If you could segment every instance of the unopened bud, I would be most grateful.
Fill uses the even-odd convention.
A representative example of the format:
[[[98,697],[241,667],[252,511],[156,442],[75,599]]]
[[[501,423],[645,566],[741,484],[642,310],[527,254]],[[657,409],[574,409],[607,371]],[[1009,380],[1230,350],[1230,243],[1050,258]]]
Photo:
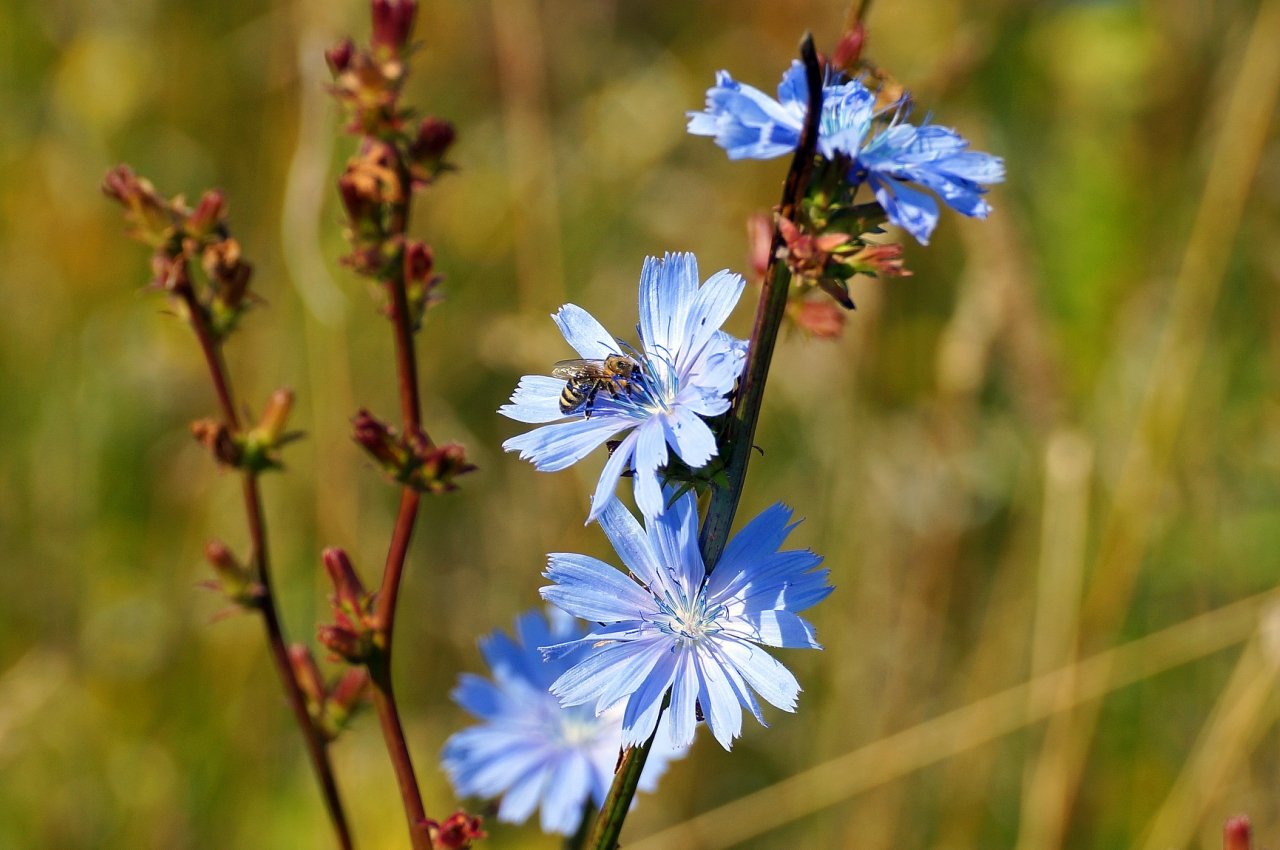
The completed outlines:
[[[867,33],[862,21],[858,20],[854,24],[852,28],[843,35],[837,44],[832,57],[832,65],[841,70],[852,71],[859,61],[866,42]]]
[[[310,649],[302,644],[296,643],[289,646],[288,655],[294,677],[300,689],[306,697],[314,714],[324,705],[326,698],[326,690],[323,678]]]
[[[123,205],[126,210],[125,218],[131,225],[130,234],[140,240],[156,246],[163,244],[171,234],[174,222],[171,206],[157,194],[150,181],[136,175],[127,165],[121,164],[108,171],[102,183],[103,192]]]
[[[322,559],[335,591],[335,603],[350,612],[362,612],[368,595],[353,565],[344,550],[332,546],[323,552]]]
[[[903,252],[902,245],[897,243],[868,243],[860,250],[849,257],[847,262],[855,271],[883,278],[911,276],[912,272],[904,267]]]
[[[369,674],[365,667],[349,667],[333,686],[326,703],[326,717],[331,728],[331,733],[335,734],[344,727],[361,702],[369,682]]]
[[[488,837],[482,828],[482,819],[478,816],[470,815],[460,809],[441,822],[428,819],[427,823],[434,845],[441,850],[466,850],[472,846],[472,842]]]
[[[419,483],[418,487],[426,492],[439,493],[450,492],[457,489],[454,479],[458,476],[476,470],[475,466],[467,461],[465,448],[459,444],[451,443],[428,449],[420,455],[422,464],[416,477]]]
[[[404,450],[389,427],[366,410],[361,409],[352,421],[354,439],[360,445],[380,464],[389,470],[395,470],[402,466],[406,459]]]
[[[833,339],[841,336],[846,320],[846,313],[830,301],[813,301],[805,300],[792,303],[788,307],[788,312],[797,326],[816,338]]]
[[[403,49],[407,44],[412,31],[417,9],[417,0],[371,0],[372,20],[372,44],[376,47],[384,47],[397,52]]]
[[[417,133],[409,148],[409,152],[413,159],[420,162],[433,163],[440,161],[456,139],[456,130],[451,123],[438,118],[428,116],[420,122]]]
[[[1249,820],[1246,816],[1241,815],[1228,819],[1224,826],[1223,837],[1223,850],[1251,850],[1251,836],[1252,832]]]
[[[346,38],[325,51],[325,59],[332,73],[336,76],[344,72],[350,67],[355,50],[354,42],[350,38]]]
[[[188,235],[200,238],[212,235],[222,220],[225,213],[226,201],[225,195],[221,190],[213,189],[205,192],[196,208],[187,218],[185,224],[185,229]]]
[[[287,388],[280,388],[273,392],[255,430],[256,435],[265,442],[273,445],[278,443],[282,438],[295,398],[294,392]]]
[[[317,638],[319,642],[334,654],[352,663],[363,663],[368,655],[368,642],[353,630],[344,626],[336,625],[321,625],[317,631]]]

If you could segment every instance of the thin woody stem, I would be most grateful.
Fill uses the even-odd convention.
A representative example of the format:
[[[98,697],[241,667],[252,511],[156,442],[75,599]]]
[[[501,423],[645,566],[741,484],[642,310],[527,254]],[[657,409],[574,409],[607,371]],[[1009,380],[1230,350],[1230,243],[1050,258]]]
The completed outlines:
[[[399,590],[421,499],[419,492],[406,485],[402,491],[399,509],[379,589],[375,619],[377,652],[368,665],[375,704],[388,753],[395,771],[414,850],[431,850],[433,845],[415,772],[395,699],[391,671],[394,625]],[[397,172],[402,188],[402,198],[391,207],[388,238],[400,240],[402,259],[397,273],[382,280],[390,298],[399,394],[404,433],[409,440],[420,440],[430,445],[430,439],[421,425],[421,402],[412,324],[407,294],[409,252],[403,243],[408,224],[411,187],[410,177],[397,149]]]
[[[266,527],[261,497],[256,474],[247,470],[242,473],[242,489],[251,547],[250,559],[259,589],[254,605],[262,617],[271,656],[283,685],[288,703],[302,734],[340,849],[349,850],[354,847],[328,754],[327,743],[311,716],[289,659],[286,642],[274,598],[268,552]],[[174,292],[185,304],[191,325],[205,358],[211,380],[228,427],[239,431],[240,423],[220,343],[214,335],[203,307],[196,298],[183,263],[178,273],[183,276],[175,285]]]
[[[700,535],[700,547],[708,572],[713,568],[724,548],[739,503],[765,383],[777,335],[785,309],[791,274],[785,262],[780,262],[780,250],[785,244],[779,229],[775,223],[768,268],[749,346],[744,376],[729,413],[725,434],[728,453],[726,468],[729,487],[715,490]],[[800,44],[809,94],[805,126],[785,180],[778,218],[791,218],[805,193],[815,157],[822,97],[822,74],[811,35],[807,33]],[[657,732],[643,744],[626,750],[615,773],[614,780],[585,846],[594,850],[616,850],[619,836]]]

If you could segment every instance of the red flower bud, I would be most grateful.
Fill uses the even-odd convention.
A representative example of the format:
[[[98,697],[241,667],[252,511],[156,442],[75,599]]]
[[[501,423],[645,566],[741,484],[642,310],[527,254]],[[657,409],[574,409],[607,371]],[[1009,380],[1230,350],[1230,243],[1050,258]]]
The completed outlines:
[[[350,67],[356,47],[350,38],[346,38],[325,51],[325,59],[333,75],[337,76],[345,71]]]
[[[417,11],[417,0],[371,0],[372,20],[372,33],[371,42],[376,47],[384,47],[396,51],[402,50],[407,44],[412,31]]]
[[[440,823],[428,818],[427,825],[431,832],[433,843],[441,850],[467,850],[475,840],[486,838],[487,834],[482,829],[481,817],[469,815],[463,811],[457,811]]]
[[[309,648],[302,644],[294,643],[288,649],[288,656],[295,680],[308,701],[313,712],[324,704],[326,689],[322,675]]]

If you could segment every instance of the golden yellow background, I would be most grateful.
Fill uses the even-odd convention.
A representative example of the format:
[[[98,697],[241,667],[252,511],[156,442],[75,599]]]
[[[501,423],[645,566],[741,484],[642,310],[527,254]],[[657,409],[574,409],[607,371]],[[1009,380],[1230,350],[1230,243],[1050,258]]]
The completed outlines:
[[[838,591],[813,614],[824,653],[779,652],[806,687],[796,716],[773,710],[727,754],[706,737],[637,808],[623,837],[626,848],[1212,848],[1227,814],[1250,812],[1264,844],[1280,843],[1277,588],[1280,583],[1280,161],[1274,115],[1280,72],[1280,2],[880,0],[870,15],[869,55],[913,89],[924,112],[1007,160],[987,223],[945,214],[928,249],[906,242],[910,279],[855,282],[857,311],[836,343],[786,333],[778,349],[742,516],[782,498],[807,519],[791,539],[824,554]],[[105,169],[125,160],[171,195],[221,185],[265,304],[249,316],[228,350],[239,393],[256,412],[275,386],[294,386],[306,440],[287,449],[288,472],[265,481],[281,607],[290,637],[310,640],[326,606],[318,551],[343,545],[371,581],[387,542],[396,498],[346,436],[357,407],[395,417],[390,338],[364,283],[336,265],[343,248],[333,180],[352,145],[326,95],[322,50],[344,33],[368,36],[362,2],[21,1],[0,6],[0,848],[313,848],[331,844],[318,795],[252,617],[217,618],[220,598],[199,588],[205,539],[246,544],[235,478],[216,472],[185,426],[215,409],[190,332],[147,292],[146,249],[124,239],[118,210],[97,193]],[[719,67],[771,92],[805,28],[829,51],[845,17],[838,0],[447,0],[423,4],[408,102],[457,123],[456,173],[419,198],[413,229],[433,244],[448,294],[420,335],[427,424],[435,437],[463,441],[480,467],[457,494],[429,501],[416,537],[399,617],[397,683],[430,813],[443,816],[456,803],[435,761],[443,740],[468,720],[447,698],[459,672],[482,670],[474,640],[534,604],[547,551],[611,554],[597,529],[581,525],[602,452],[568,473],[538,474],[499,446],[523,427],[494,414],[519,378],[569,354],[547,315],[570,299],[622,334],[635,323],[636,280],[644,254],[695,250],[704,272],[746,269],[745,217],[776,202],[785,161],[735,163],[683,126]],[[360,848],[405,846],[398,796],[372,715],[363,715],[333,751]],[[556,840],[490,821],[492,847],[558,847]],[[756,792],[759,796],[689,825],[687,820]],[[748,332],[750,294],[730,324]]]

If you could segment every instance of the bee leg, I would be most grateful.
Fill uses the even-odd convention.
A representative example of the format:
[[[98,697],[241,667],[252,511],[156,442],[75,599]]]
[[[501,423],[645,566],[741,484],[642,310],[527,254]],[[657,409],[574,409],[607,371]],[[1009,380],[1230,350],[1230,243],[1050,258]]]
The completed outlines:
[[[584,408],[584,419],[589,419],[592,414],[595,400],[598,393],[598,386],[592,388],[587,395]]]

